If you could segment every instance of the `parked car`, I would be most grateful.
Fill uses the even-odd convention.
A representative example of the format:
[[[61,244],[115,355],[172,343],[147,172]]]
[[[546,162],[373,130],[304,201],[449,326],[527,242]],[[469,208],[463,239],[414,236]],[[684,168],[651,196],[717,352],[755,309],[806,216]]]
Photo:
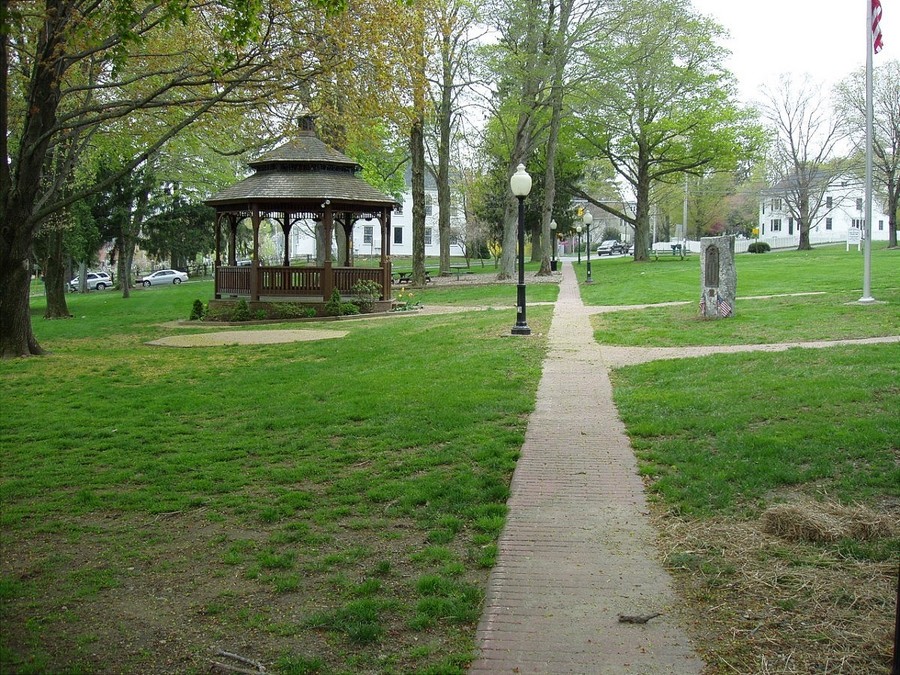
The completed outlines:
[[[153,285],[178,284],[188,280],[188,274],[177,270],[168,269],[164,269],[143,277],[139,282],[146,287]]]
[[[627,246],[616,240],[604,240],[597,248],[597,255],[611,255],[625,253],[627,250]]]
[[[111,277],[107,272],[98,272],[96,273],[90,272],[86,274],[86,286],[88,290],[102,290],[113,285]],[[77,276],[69,281],[69,287],[70,291],[74,292],[79,289],[80,281],[80,277]]]

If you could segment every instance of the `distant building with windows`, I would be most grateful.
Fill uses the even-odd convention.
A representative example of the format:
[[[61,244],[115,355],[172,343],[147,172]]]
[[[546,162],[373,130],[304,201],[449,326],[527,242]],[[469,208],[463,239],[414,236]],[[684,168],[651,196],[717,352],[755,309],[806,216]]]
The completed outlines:
[[[402,204],[391,213],[390,250],[392,257],[412,256],[413,239],[412,214],[411,171],[407,165],[404,194],[397,200]],[[431,172],[426,170],[425,177],[425,256],[436,256],[440,255],[437,184]],[[376,219],[368,220],[360,219],[353,226],[353,256],[380,256],[382,248],[380,223]],[[316,253],[316,245],[314,233],[314,223],[310,222],[304,227],[294,227],[291,232],[290,250],[294,256],[314,257]],[[464,253],[462,239],[459,235],[465,229],[465,217],[459,196],[452,193],[450,224],[451,232],[450,255],[461,257]],[[275,250],[282,250],[281,233],[276,230],[273,235]]]
[[[858,179],[844,176],[831,180],[823,195],[819,208],[815,209],[815,194],[811,199],[810,210],[815,210],[810,229],[810,243],[818,243],[846,241],[850,228],[862,229],[864,222],[864,185]],[[790,240],[799,243],[799,225],[789,207],[787,200],[792,188],[788,179],[761,192],[758,226],[760,240]],[[878,199],[873,196],[872,231],[872,241],[889,240],[889,219]]]

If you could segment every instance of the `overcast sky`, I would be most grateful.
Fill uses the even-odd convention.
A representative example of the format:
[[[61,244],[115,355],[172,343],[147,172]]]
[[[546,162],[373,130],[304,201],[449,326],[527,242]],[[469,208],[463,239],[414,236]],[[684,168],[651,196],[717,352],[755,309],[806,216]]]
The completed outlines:
[[[738,79],[741,98],[746,102],[762,99],[759,87],[775,81],[781,73],[792,73],[796,79],[807,73],[829,88],[855,70],[865,66],[866,52],[866,16],[868,0],[693,0],[694,7],[701,13],[711,16],[729,32],[730,37],[725,44],[733,53],[726,65]],[[874,58],[875,67],[886,60],[900,60],[900,0],[881,0],[883,11],[881,24],[884,47]]]

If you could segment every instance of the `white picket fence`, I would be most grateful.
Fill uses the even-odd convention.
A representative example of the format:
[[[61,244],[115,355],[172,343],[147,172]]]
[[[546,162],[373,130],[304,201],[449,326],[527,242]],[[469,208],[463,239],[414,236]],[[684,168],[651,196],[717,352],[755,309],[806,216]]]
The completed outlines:
[[[701,249],[700,240],[686,240],[684,241],[676,241],[656,242],[651,249],[661,254],[667,253],[671,255],[673,245],[682,244],[686,246],[686,250],[692,253],[699,253]],[[771,249],[790,249],[798,247],[799,241],[798,236],[784,236],[782,237],[765,237],[757,240],[769,244]],[[813,246],[827,244],[845,244],[845,238],[833,235],[821,236],[812,233],[810,242]],[[757,239],[735,239],[735,253],[746,253],[748,248]]]

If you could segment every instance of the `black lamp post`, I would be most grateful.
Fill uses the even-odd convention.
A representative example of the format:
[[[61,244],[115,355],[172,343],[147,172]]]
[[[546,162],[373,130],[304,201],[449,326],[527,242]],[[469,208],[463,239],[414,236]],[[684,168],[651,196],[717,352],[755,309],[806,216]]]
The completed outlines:
[[[578,263],[580,266],[581,260],[581,239],[582,227],[580,224],[575,226],[576,232],[578,236],[577,239],[577,247]]]
[[[532,179],[525,169],[524,164],[519,164],[516,171],[510,178],[511,191],[518,200],[518,273],[517,296],[517,321],[511,331],[513,335],[530,335],[531,331],[526,322],[526,295],[524,279],[524,199],[530,192],[532,185]]]
[[[557,269],[556,253],[558,245],[556,230],[558,226],[554,218],[550,223],[552,244],[551,271],[555,272]]]
[[[583,215],[583,222],[587,232],[587,274],[585,283],[592,283],[592,275],[590,253],[591,255],[591,227],[593,220],[592,214],[586,209]]]

